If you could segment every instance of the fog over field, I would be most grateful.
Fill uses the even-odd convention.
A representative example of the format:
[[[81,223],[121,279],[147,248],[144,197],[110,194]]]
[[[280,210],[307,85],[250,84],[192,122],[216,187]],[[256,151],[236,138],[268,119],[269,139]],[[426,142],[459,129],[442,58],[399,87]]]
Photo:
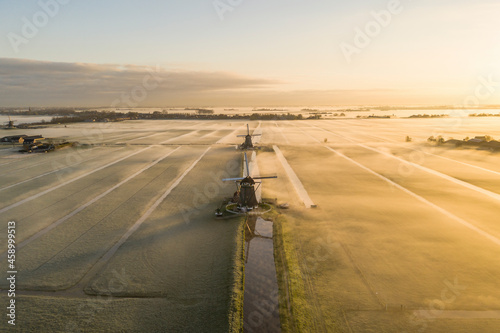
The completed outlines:
[[[358,0],[354,1],[134,0],[84,1],[38,0],[34,1],[0,1],[0,310],[0,332],[85,332],[330,333],[439,333],[500,332],[500,20],[500,2],[492,0]]]
[[[67,148],[47,154],[22,154],[7,144],[0,149],[2,219],[16,222],[17,262],[17,312],[19,326],[35,330],[100,332],[105,327],[130,330],[175,331],[205,327],[207,331],[229,331],[234,323],[233,307],[242,230],[242,220],[214,220],[213,213],[223,198],[233,194],[234,184],[219,182],[221,178],[241,175],[241,153],[235,149],[246,129],[244,121],[127,121],[113,124],[81,123],[21,131],[80,142],[79,148]],[[437,133],[459,139],[487,134],[494,138],[500,137],[499,120],[466,118],[451,123],[449,119],[364,119],[249,122],[251,132],[261,133],[257,161],[260,174],[275,174],[279,178],[264,182],[262,195],[290,205],[290,210],[281,210],[287,232],[297,253],[302,278],[306,286],[307,309],[313,314],[311,330],[347,332],[385,331],[390,332],[496,332],[500,327],[500,293],[498,289],[500,230],[497,222],[500,205],[500,153],[473,147],[431,143],[426,138]],[[1,289],[8,290],[6,251],[2,251]],[[0,248],[7,249],[7,230],[1,230]],[[290,168],[285,169],[278,150]],[[8,302],[7,294],[3,292],[0,300]],[[10,130],[11,136],[22,130]],[[304,192],[297,192],[299,182]]]

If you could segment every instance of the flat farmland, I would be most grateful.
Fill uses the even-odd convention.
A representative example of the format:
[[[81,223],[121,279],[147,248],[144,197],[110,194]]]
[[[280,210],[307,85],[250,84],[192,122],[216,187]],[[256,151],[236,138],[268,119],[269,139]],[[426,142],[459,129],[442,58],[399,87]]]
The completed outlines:
[[[228,123],[228,129],[197,129],[179,122],[176,127],[162,131],[144,131],[122,124],[99,135],[95,124],[83,128],[50,128],[47,135],[60,133],[75,141],[85,133],[93,133],[87,138],[89,146],[65,149],[48,154],[22,155],[7,147],[0,161],[6,167],[1,175],[2,220],[16,222],[17,315],[19,325],[23,330],[65,332],[116,330],[149,331],[233,331],[239,319],[234,304],[241,283],[237,269],[241,270],[242,220],[216,221],[212,213],[224,197],[231,196],[234,191],[234,183],[222,183],[220,177],[235,177],[241,174],[241,157],[231,144],[219,145],[214,144],[234,131]],[[2,251],[2,289],[8,290],[6,251]],[[5,234],[1,241],[2,249],[7,249],[7,238]],[[190,140],[182,144],[181,135]],[[75,132],[75,139],[71,138],[71,131]]]
[[[279,147],[318,209],[307,209],[289,182],[280,180],[273,189],[264,188],[264,196],[280,197],[292,204],[289,213],[285,213],[300,261],[303,277],[306,283],[317,330],[347,332],[398,332],[497,331],[500,327],[500,294],[497,288],[499,272],[500,236],[498,222],[500,183],[498,163],[500,154],[483,151],[432,146],[426,143],[426,138],[443,125],[443,120],[421,121],[395,119],[394,127],[391,120],[361,120],[284,122],[273,128],[274,138],[279,138]],[[448,132],[459,139],[469,136],[488,134],[494,137],[500,135],[497,127],[487,122],[465,119],[462,125]],[[276,171],[280,179],[289,180],[288,176],[272,152],[261,152],[259,156],[261,173]],[[404,143],[406,135],[417,139],[410,143]]]
[[[2,305],[7,303],[7,221],[16,221],[17,318],[20,331],[86,332],[113,331],[223,332],[238,331],[241,318],[237,304],[241,287],[243,219],[214,220],[213,210],[236,190],[232,182],[220,182],[221,178],[241,176],[241,153],[234,147],[243,142],[247,121],[198,121],[170,120],[166,121],[126,121],[118,123],[79,123],[27,131],[13,130],[8,134],[34,134],[80,142],[80,146],[43,154],[22,154],[7,144],[0,147],[0,214],[3,227],[0,239]],[[459,139],[485,134],[500,139],[500,123],[493,119],[358,119],[248,122],[251,133],[260,133],[257,161],[261,175],[278,175],[278,179],[263,181],[263,198],[277,198],[279,203],[289,203],[290,209],[280,210],[284,231],[297,258],[307,300],[295,303],[299,311],[310,312],[311,320],[306,331],[333,332],[497,332],[500,328],[500,292],[498,288],[500,241],[498,214],[500,210],[500,153],[445,145],[440,147],[426,141],[431,135]],[[309,209],[309,199],[318,207]],[[291,325],[283,331],[294,331]]]

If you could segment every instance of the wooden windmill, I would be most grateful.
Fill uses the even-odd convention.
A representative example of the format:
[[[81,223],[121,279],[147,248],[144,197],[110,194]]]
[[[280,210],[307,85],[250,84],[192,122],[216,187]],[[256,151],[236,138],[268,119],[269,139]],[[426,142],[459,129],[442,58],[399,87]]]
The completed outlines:
[[[251,177],[249,167],[248,160],[246,152],[244,154],[246,169],[246,176],[238,178],[231,178],[223,179],[223,181],[234,181],[237,185],[237,191],[234,198],[237,202],[239,210],[245,212],[254,208],[258,206],[259,202],[257,200],[255,192],[261,186],[261,182],[255,180],[269,179],[273,178],[277,178],[277,176],[257,177]]]
[[[245,135],[239,135],[236,137],[245,137],[245,139],[244,143],[240,145],[240,148],[243,150],[253,149],[254,147],[252,140],[252,137],[256,136],[260,136],[260,134],[250,134],[249,127],[248,123],[247,126],[247,134]]]

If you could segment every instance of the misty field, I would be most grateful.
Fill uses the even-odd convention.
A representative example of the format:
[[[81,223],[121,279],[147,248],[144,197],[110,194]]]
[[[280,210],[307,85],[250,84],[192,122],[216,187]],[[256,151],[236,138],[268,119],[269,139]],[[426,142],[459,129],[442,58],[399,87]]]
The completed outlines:
[[[68,148],[48,154],[21,154],[5,145],[0,161],[3,171],[0,176],[2,197],[0,209],[3,220],[16,222],[17,325],[21,330],[80,331],[124,330],[139,331],[231,331],[240,326],[242,250],[242,220],[216,221],[212,213],[224,197],[231,196],[234,191],[234,184],[221,182],[221,177],[235,177],[241,175],[241,158],[232,145],[214,145],[218,141],[236,130],[229,122],[226,129],[209,129],[201,123],[181,122],[171,130],[167,122],[155,129],[141,130],[144,126],[133,124],[119,124],[114,128],[78,125],[48,128],[40,132],[47,137],[63,137],[80,143],[79,148]],[[8,289],[6,256],[7,238],[2,236],[2,289]]]
[[[293,237],[310,301],[310,313],[314,314],[314,329],[343,332],[445,332],[498,331],[500,327],[500,293],[498,289],[500,230],[498,223],[500,204],[500,154],[472,149],[431,146],[425,140],[438,128],[446,129],[446,121],[398,120],[354,120],[268,124],[272,134],[266,137],[278,141],[281,150],[318,209],[307,209],[291,184],[283,181],[288,176],[272,152],[259,153],[261,173],[276,171],[281,181],[276,188],[265,187],[264,196],[277,197],[292,204],[290,211],[284,213],[288,222],[285,228]],[[445,131],[443,136],[461,139],[467,136],[490,134],[494,137],[500,137],[500,130],[490,122],[466,120],[462,126]],[[412,143],[404,142],[407,134],[414,139]]]
[[[220,178],[241,176],[241,153],[235,149],[246,132],[246,121],[192,121],[170,120],[55,126],[33,130],[11,130],[5,135],[36,134],[79,142],[79,146],[44,154],[21,154],[9,145],[0,146],[0,216],[5,227],[8,221],[16,221],[17,321],[19,331],[94,332],[105,330],[119,331],[220,332],[237,331],[241,324],[243,219],[215,220],[212,214],[224,198],[236,191],[233,182],[223,183]],[[283,259],[292,256],[298,261],[297,273],[305,294],[292,293],[304,299],[295,303],[310,331],[339,332],[497,332],[500,328],[500,291],[498,287],[500,247],[500,153],[426,142],[429,136],[460,139],[484,134],[500,139],[500,121],[492,119],[359,119],[250,122],[250,130],[262,133],[257,159],[261,175],[275,175],[279,178],[263,182],[263,198],[277,198],[279,203],[289,203],[290,210],[278,210],[284,237]],[[2,228],[0,240],[2,304],[7,304],[7,227]],[[296,190],[299,182],[317,208],[305,207],[303,193]],[[292,331],[302,318],[294,317],[284,331]],[[289,166],[288,171],[276,153],[279,149]]]

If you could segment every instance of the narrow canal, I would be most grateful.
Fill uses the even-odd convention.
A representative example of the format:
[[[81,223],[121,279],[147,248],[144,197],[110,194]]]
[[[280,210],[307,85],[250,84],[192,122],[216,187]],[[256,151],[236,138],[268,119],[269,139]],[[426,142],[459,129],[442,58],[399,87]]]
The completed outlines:
[[[273,222],[266,221],[259,217],[248,215],[245,237],[245,254],[246,258],[245,271],[244,316],[244,331],[249,333],[256,332],[262,333],[269,332],[281,332],[280,328],[279,309],[278,287],[273,250]]]

